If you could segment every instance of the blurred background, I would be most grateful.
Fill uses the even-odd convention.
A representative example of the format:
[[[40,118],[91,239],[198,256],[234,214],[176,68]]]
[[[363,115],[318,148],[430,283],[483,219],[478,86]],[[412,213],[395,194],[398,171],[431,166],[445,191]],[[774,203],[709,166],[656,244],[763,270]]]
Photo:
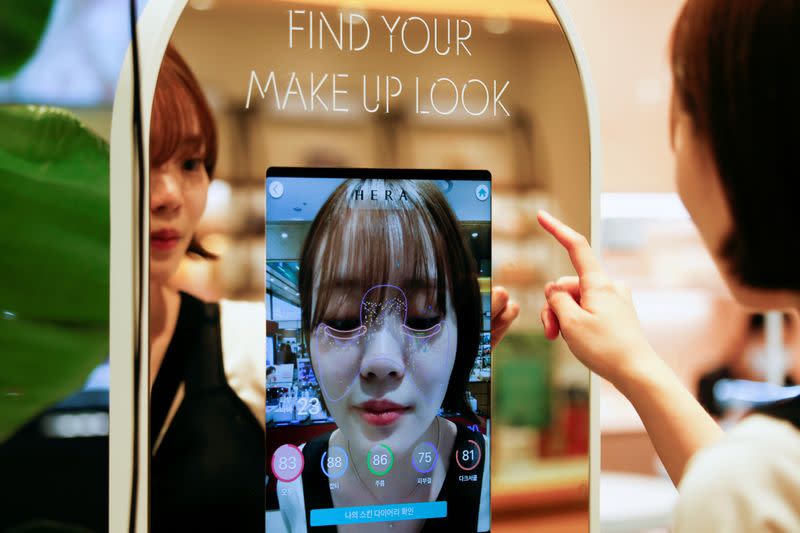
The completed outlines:
[[[751,315],[737,306],[728,292],[676,193],[668,127],[671,80],[669,61],[669,36],[683,1],[565,0],[588,57],[600,119],[600,144],[603,159],[601,209],[604,264],[612,277],[623,280],[631,287],[638,314],[650,342],[709,411],[726,426],[751,407],[797,392],[784,386],[797,384],[800,353],[797,316]],[[603,383],[596,397],[600,403],[601,461],[600,507],[601,531],[613,533],[668,531],[677,492],[667,478],[639,418],[628,401],[608,383]]]
[[[267,3],[254,0],[191,0],[173,37],[206,90],[219,122],[223,147],[203,226],[203,244],[223,257],[214,263],[187,260],[175,282],[204,298],[263,299],[264,168],[269,165],[327,165],[486,168],[493,173],[493,282],[507,286],[523,307],[522,316],[495,355],[494,512],[496,531],[587,531],[588,375],[560,343],[543,343],[538,318],[543,281],[571,272],[566,260],[537,229],[533,218],[537,208],[546,207],[582,231],[589,232],[589,153],[587,120],[580,80],[566,41],[546,3],[537,0],[360,2],[318,0],[314,9],[354,9],[370,19],[380,13],[467,18],[473,23],[472,56],[468,60],[427,56],[385,58],[371,52],[357,58],[317,53],[300,62],[285,47],[283,13],[300,3]],[[601,208],[605,266],[632,287],[640,318],[653,345],[711,411],[725,421],[786,389],[744,387],[737,379],[777,385],[797,383],[800,336],[795,317],[751,316],[734,305],[675,194],[667,125],[670,91],[667,39],[681,0],[563,0],[575,23],[588,60],[600,121],[602,159]],[[14,482],[5,484],[4,500],[18,512],[3,519],[24,516],[60,516],[93,531],[104,530],[107,451],[107,367],[102,365],[86,376],[85,386],[44,411],[0,445],[0,468]],[[249,69],[263,70],[380,72],[388,70],[401,77],[440,74],[512,80],[507,95],[512,117],[494,121],[454,115],[451,119],[419,120],[411,113],[393,113],[389,119],[351,114],[345,120],[308,114],[274,113],[265,105],[243,112]],[[0,103],[44,103],[67,107],[107,140],[114,90],[128,36],[127,7],[122,0],[58,0],[53,3],[43,40],[25,68],[0,82]],[[632,407],[608,384],[598,391],[602,443],[601,520],[603,532],[668,531],[675,494]],[[3,309],[4,326],[13,327],[13,309]],[[10,382],[3,395],[25,394]]]

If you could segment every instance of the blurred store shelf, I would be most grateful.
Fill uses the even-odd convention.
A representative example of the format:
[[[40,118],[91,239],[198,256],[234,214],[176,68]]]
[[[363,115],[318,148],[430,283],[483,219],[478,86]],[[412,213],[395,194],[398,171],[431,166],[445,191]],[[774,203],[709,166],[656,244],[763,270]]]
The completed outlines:
[[[493,510],[497,512],[508,512],[524,510],[544,510],[556,507],[588,503],[588,489],[587,476],[589,465],[587,457],[579,458],[561,458],[528,463],[522,462],[515,462],[512,467],[496,470],[493,479]]]

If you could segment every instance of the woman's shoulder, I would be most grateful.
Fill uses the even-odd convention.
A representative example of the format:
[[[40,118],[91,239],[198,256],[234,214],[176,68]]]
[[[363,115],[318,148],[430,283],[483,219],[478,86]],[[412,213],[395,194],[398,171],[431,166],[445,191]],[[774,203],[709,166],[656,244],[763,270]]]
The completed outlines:
[[[265,338],[266,310],[262,302],[222,300],[219,304],[221,340],[224,371],[229,385],[254,414],[262,426],[265,424],[266,380]]]
[[[755,470],[757,466],[774,466],[789,462],[797,465],[798,475],[800,475],[800,431],[789,422],[761,414],[755,414],[748,417],[731,429],[715,444],[697,453],[687,469],[687,475],[696,469],[706,469],[725,464],[729,469]],[[748,460],[742,460],[730,461],[736,457]]]
[[[455,433],[455,441],[459,443],[470,440],[474,440],[478,442],[482,445],[488,445],[489,435],[482,432],[478,424],[470,424],[468,425],[456,420],[445,419],[448,424],[452,424],[453,429]]]
[[[334,431],[328,431],[315,436],[306,443],[303,446],[308,447],[316,448],[321,447],[327,449]]]
[[[690,462],[679,486],[680,497],[675,515],[675,531],[681,531],[779,531],[800,531],[800,440],[800,431],[789,422],[763,415],[751,415],[744,420],[713,445],[697,453]]]

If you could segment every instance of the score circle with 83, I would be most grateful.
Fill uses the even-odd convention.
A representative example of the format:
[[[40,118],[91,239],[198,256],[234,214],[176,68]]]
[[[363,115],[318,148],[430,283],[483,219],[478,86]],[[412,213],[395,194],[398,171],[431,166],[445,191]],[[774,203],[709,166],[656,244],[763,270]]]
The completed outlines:
[[[296,480],[302,473],[304,466],[304,458],[302,452],[297,446],[290,444],[284,444],[274,452],[271,463],[271,469],[273,474],[279,481],[286,482],[290,482]]]

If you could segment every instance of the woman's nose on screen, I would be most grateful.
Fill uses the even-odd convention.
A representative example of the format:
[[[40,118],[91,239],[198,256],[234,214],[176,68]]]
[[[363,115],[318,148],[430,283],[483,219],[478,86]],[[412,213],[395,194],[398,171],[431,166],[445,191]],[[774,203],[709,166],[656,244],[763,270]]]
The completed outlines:
[[[360,375],[367,380],[373,380],[402,379],[405,372],[402,344],[398,338],[396,329],[389,324],[385,324],[380,330],[372,332],[367,335],[365,351],[361,362]]]

